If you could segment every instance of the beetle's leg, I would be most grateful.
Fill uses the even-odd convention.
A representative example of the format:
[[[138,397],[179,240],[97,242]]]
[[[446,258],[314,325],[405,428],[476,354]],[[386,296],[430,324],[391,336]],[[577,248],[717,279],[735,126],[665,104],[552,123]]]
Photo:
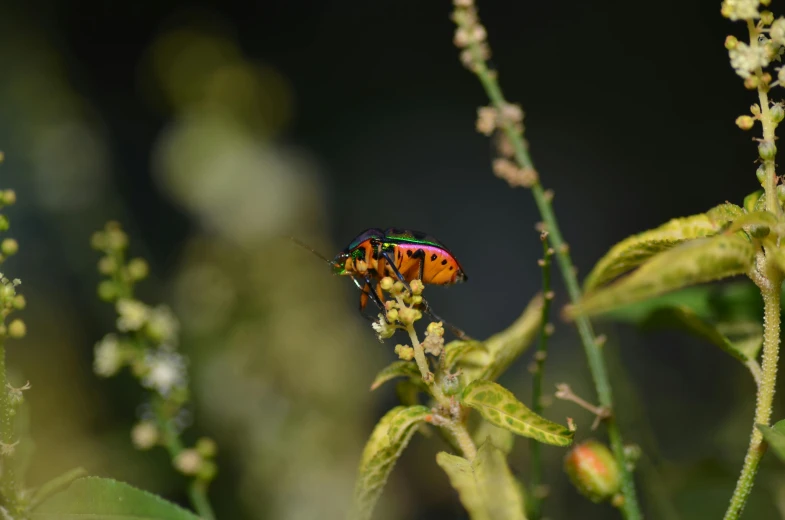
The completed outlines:
[[[363,292],[374,302],[385,317],[386,315],[386,309],[384,303],[377,293],[378,288],[374,286],[368,273],[366,273],[364,277],[365,281],[365,287],[369,287],[367,293],[363,287]]]
[[[364,310],[370,297],[378,307],[380,302],[377,300],[377,296],[373,289],[367,276],[364,280],[364,284],[361,283],[356,277],[352,276],[352,280],[361,292],[359,308],[361,315],[370,321],[376,321],[377,318],[364,314]],[[383,311],[382,314],[386,316],[383,306],[379,308]]]

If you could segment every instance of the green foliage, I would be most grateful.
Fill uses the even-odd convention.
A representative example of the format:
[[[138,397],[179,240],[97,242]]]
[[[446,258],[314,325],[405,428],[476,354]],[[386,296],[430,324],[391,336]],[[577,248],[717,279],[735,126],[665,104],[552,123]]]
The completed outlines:
[[[480,446],[476,458],[471,462],[464,458],[443,452],[438,453],[436,458],[437,462],[447,474],[453,487],[457,490],[461,501],[472,520],[525,520],[523,495],[519,486],[509,470],[504,453],[488,441]]]
[[[76,479],[65,490],[55,494],[34,510],[31,516],[32,520],[63,520],[67,519],[80,520],[198,520],[197,516],[178,506],[155,495],[114,480],[94,477]]]
[[[640,322],[640,326],[645,330],[665,328],[679,329],[690,333],[711,343],[748,366],[757,380],[760,375],[760,369],[757,363],[756,359],[762,345],[763,338],[761,325],[755,323],[746,322],[747,327],[736,327],[745,333],[733,342],[724,332],[722,325],[716,325],[703,318],[686,306],[666,306],[655,309]]]
[[[568,309],[567,316],[588,315],[598,314],[621,306],[655,297],[684,287],[746,273],[753,263],[757,249],[747,237],[734,234],[692,240],[653,257],[633,273],[610,285],[585,296],[578,304]]]
[[[768,426],[760,424],[756,425],[763,435],[764,438],[773,452],[781,461],[785,462],[785,420],[780,420],[772,426]]]
[[[463,401],[465,405],[475,409],[488,421],[496,426],[506,429],[518,435],[531,438],[547,444],[562,446],[571,445],[574,433],[565,427],[547,420],[536,414],[515,398],[513,394],[508,390],[494,382],[485,380],[479,380],[470,384],[463,392]]]
[[[398,406],[389,411],[378,423],[367,442],[361,458],[355,490],[351,519],[360,520],[370,519],[377,501],[392,470],[400,455],[408,444],[419,424],[423,422],[430,411],[426,406]]]
[[[584,290],[588,293],[619,276],[635,268],[653,256],[691,239],[714,235],[726,224],[744,212],[736,205],[726,203],[713,208],[705,214],[673,219],[659,227],[630,237],[615,245],[595,266],[584,281]]]

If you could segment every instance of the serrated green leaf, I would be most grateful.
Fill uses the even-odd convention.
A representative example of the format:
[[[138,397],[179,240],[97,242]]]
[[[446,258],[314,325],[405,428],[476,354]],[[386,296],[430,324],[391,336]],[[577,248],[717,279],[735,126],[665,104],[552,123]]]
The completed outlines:
[[[471,520],[526,520],[524,512],[524,502],[518,484],[512,476],[506,461],[504,453],[490,443],[485,443],[479,448],[476,458],[471,462],[464,458],[442,452],[437,454],[437,463],[447,474],[453,488],[457,490],[462,504],[469,514]]]
[[[584,297],[582,301],[566,310],[567,317],[573,317],[580,314],[587,315],[599,314],[618,307],[655,297],[668,292],[692,285],[730,277],[747,272],[754,260],[756,249],[753,243],[738,234],[732,235],[720,235],[710,238],[692,240],[660,254],[649,260],[633,273],[612,284]]]
[[[503,331],[492,336],[483,342],[487,350],[475,350],[464,355],[460,365],[463,370],[464,384],[479,379],[495,380],[532,344],[538,333],[542,319],[542,311],[543,300],[542,295],[538,294],[531,300],[522,314],[513,324]]]
[[[657,228],[634,235],[614,245],[604,257],[595,266],[584,281],[584,289],[587,293],[633,269],[655,255],[672,248],[686,241],[716,234],[729,222],[743,214],[743,210],[736,205],[725,203],[711,209],[705,214],[673,219]]]
[[[486,420],[495,425],[508,430],[516,434],[534,439],[544,443],[560,446],[569,446],[573,439],[573,432],[566,427],[550,421],[536,414],[519,401],[515,397],[510,391],[494,382],[486,380],[477,380],[464,389],[462,396],[464,404],[477,410]]]
[[[196,515],[156,495],[133,487],[127,484],[109,479],[93,477],[76,479],[64,490],[55,494],[41,504],[30,516],[34,520],[199,520]]]
[[[374,429],[363,451],[355,489],[351,518],[357,520],[366,520],[370,519],[377,501],[395,464],[419,425],[431,411],[425,406],[416,405],[407,407],[399,406],[392,409],[382,418]]]
[[[781,461],[785,462],[785,420],[780,420],[772,426],[767,426],[760,424],[756,427],[760,430],[769,446],[775,454]]]
[[[501,450],[504,454],[509,454],[512,450],[514,446],[515,436],[512,432],[506,429],[496,426],[488,421],[482,420],[472,434],[472,437],[476,445],[480,445],[486,442],[489,442]]]
[[[483,342],[475,340],[455,340],[448,343],[444,346],[444,363],[448,371],[452,370],[454,367],[470,354],[475,351],[482,351],[487,352],[488,350]]]
[[[404,377],[412,379],[416,381],[421,379],[420,371],[415,362],[411,361],[397,361],[390,364],[382,370],[378,372],[370,388],[371,392],[376,389],[389,380],[399,377]]]

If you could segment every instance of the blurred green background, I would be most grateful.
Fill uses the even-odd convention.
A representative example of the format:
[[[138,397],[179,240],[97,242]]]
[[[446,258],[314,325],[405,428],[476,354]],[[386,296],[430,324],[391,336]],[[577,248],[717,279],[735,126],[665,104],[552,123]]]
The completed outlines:
[[[139,454],[130,445],[129,432],[144,396],[127,376],[102,381],[92,374],[92,347],[113,325],[111,309],[95,297],[97,255],[89,249],[89,235],[111,218],[121,221],[132,237],[132,251],[151,260],[153,277],[140,287],[143,301],[171,303],[182,321],[182,348],[189,356],[194,398],[190,435],[211,435],[218,441],[220,474],[210,493],[220,518],[295,520],[344,518],[363,442],[380,416],[395,403],[392,386],[368,393],[374,373],[394,358],[392,340],[382,345],[356,310],[357,291],[316,258],[279,237],[292,234],[330,257],[365,227],[408,227],[432,233],[451,248],[470,275],[468,285],[427,290],[438,313],[477,337],[485,337],[511,323],[539,287],[537,213],[527,192],[511,190],[490,173],[491,145],[474,130],[475,107],[486,103],[477,81],[460,66],[452,40],[449,1],[282,1],[274,2],[41,0],[0,3],[0,147],[5,153],[1,186],[17,189],[19,203],[8,212],[22,251],[5,268],[23,280],[29,336],[8,351],[17,379],[34,385],[28,396],[37,454],[31,476],[34,485],[76,465],[144,487],[184,504],[183,484],[162,449]],[[733,27],[719,16],[719,3],[677,0],[641,4],[570,0],[559,2],[486,2],[479,4],[507,96],[525,107],[528,140],[545,184],[556,191],[555,208],[581,274],[619,239],[673,217],[697,213],[726,200],[738,203],[756,187],[753,143],[732,122],[753,100],[730,69],[722,42]],[[638,478],[649,518],[715,519],[725,510],[747,446],[755,389],[743,366],[711,346],[681,335],[599,326],[605,334],[623,431],[647,453]],[[434,458],[441,441],[417,437],[396,469],[377,511],[380,519],[466,518]],[[583,352],[572,328],[558,319],[547,370],[547,390],[564,381],[589,400],[594,399]],[[570,488],[561,470],[563,450],[545,446],[548,518],[617,518],[610,506],[592,506]],[[768,456],[746,513],[749,519],[785,518],[785,471]],[[526,403],[530,392],[527,355],[502,378]],[[545,414],[555,421],[574,416],[584,439],[593,418],[571,405],[556,401]],[[528,466],[526,442],[518,441],[511,463],[524,480]],[[557,285],[557,308],[565,303],[561,285]]]

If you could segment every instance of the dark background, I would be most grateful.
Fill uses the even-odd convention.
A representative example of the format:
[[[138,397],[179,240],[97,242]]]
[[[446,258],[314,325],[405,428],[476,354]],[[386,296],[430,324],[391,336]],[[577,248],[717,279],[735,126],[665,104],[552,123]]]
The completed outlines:
[[[176,306],[204,289],[182,281],[193,258],[219,263],[234,276],[264,280],[247,302],[247,323],[273,323],[286,304],[305,309],[295,319],[332,312],[333,336],[306,320],[316,340],[295,351],[281,347],[291,336],[258,337],[244,350],[258,371],[247,376],[286,402],[285,425],[298,433],[310,427],[308,411],[321,412],[322,427],[333,436],[345,428],[343,449],[328,447],[331,438],[316,434],[286,441],[285,429],[237,438],[227,430],[243,430],[216,411],[238,399],[235,420],[266,423],[269,401],[258,404],[254,385],[216,396],[211,387],[196,391],[196,430],[215,436],[223,451],[213,497],[221,518],[337,518],[350,497],[352,472],[372,423],[395,401],[392,392],[364,395],[374,373],[392,358],[393,341],[380,345],[355,310],[357,296],[347,280],[332,280],[324,264],[275,237],[294,233],[330,257],[364,228],[396,226],[424,230],[449,245],[471,278],[464,286],[428,289],[429,298],[441,315],[481,338],[510,324],[540,286],[536,207],[527,191],[511,189],[491,174],[492,147],[474,128],[477,107],[487,103],[478,81],[458,63],[448,2],[174,2],[44,1],[4,4],[0,9],[0,137],[6,157],[3,185],[16,188],[21,204],[9,213],[23,250],[8,268],[18,270],[31,300],[27,320],[31,333],[17,362],[35,386],[30,396],[34,434],[58,427],[40,417],[53,405],[56,385],[77,385],[73,438],[40,433],[39,445],[49,445],[30,478],[44,478],[92,453],[91,472],[122,478],[182,502],[181,484],[161,453],[137,454],[125,445],[135,406],[141,398],[129,378],[105,382],[90,373],[91,345],[112,327],[111,312],[95,300],[89,234],[110,218],[121,220],[154,269],[145,297]],[[727,200],[737,203],[756,188],[753,134],[740,131],[732,122],[756,100],[729,67],[724,36],[743,27],[720,18],[719,2],[675,1],[641,3],[568,1],[558,2],[481,2],[480,11],[507,98],[522,104],[532,155],[545,186],[555,191],[554,207],[581,274],[616,241],[675,217],[698,213]],[[717,518],[726,507],[746,446],[755,393],[742,366],[710,346],[676,334],[644,334],[624,327],[606,330],[627,439],[643,444],[657,468],[641,490],[651,518],[674,518],[670,500],[683,518]],[[200,150],[174,182],[159,158],[168,137],[212,95],[208,112],[224,105],[251,141],[287,155],[293,165],[272,185],[248,169],[235,176],[220,168],[210,172],[214,192],[245,194],[250,208],[257,189],[260,216],[224,222],[188,197],[188,168],[200,164]],[[385,494],[389,518],[463,518],[460,507],[433,460],[439,441],[418,439],[406,454]],[[256,90],[204,94],[198,58],[168,89],[162,77],[187,61],[171,55],[157,68],[160,40],[183,29],[230,46],[238,62],[259,72]],[[547,384],[566,380],[589,400],[594,399],[582,349],[570,326],[557,321],[548,369]],[[545,511],[552,518],[615,518],[613,510],[579,499],[560,472],[562,451],[548,448],[547,479],[553,490]],[[203,335],[182,314],[185,350],[208,383],[227,348],[219,334]],[[769,460],[769,469],[753,495],[748,518],[778,518],[773,503],[784,492],[785,473]],[[515,365],[503,380],[525,400],[530,388],[527,360]],[[560,402],[549,417],[575,416],[586,437],[591,418]],[[525,442],[519,442],[513,464],[525,477],[527,468]],[[318,372],[323,382],[309,395],[297,381]],[[288,181],[289,187],[275,201],[263,196]],[[291,453],[312,472],[298,478]],[[324,375],[323,356],[330,356],[337,372]],[[334,396],[329,407],[313,398],[322,391]],[[281,380],[279,362],[292,369],[292,379]],[[562,285],[556,287],[558,308],[565,303]],[[205,71],[221,60],[205,55]],[[326,449],[331,458],[309,466]],[[227,230],[248,226],[240,238]]]

